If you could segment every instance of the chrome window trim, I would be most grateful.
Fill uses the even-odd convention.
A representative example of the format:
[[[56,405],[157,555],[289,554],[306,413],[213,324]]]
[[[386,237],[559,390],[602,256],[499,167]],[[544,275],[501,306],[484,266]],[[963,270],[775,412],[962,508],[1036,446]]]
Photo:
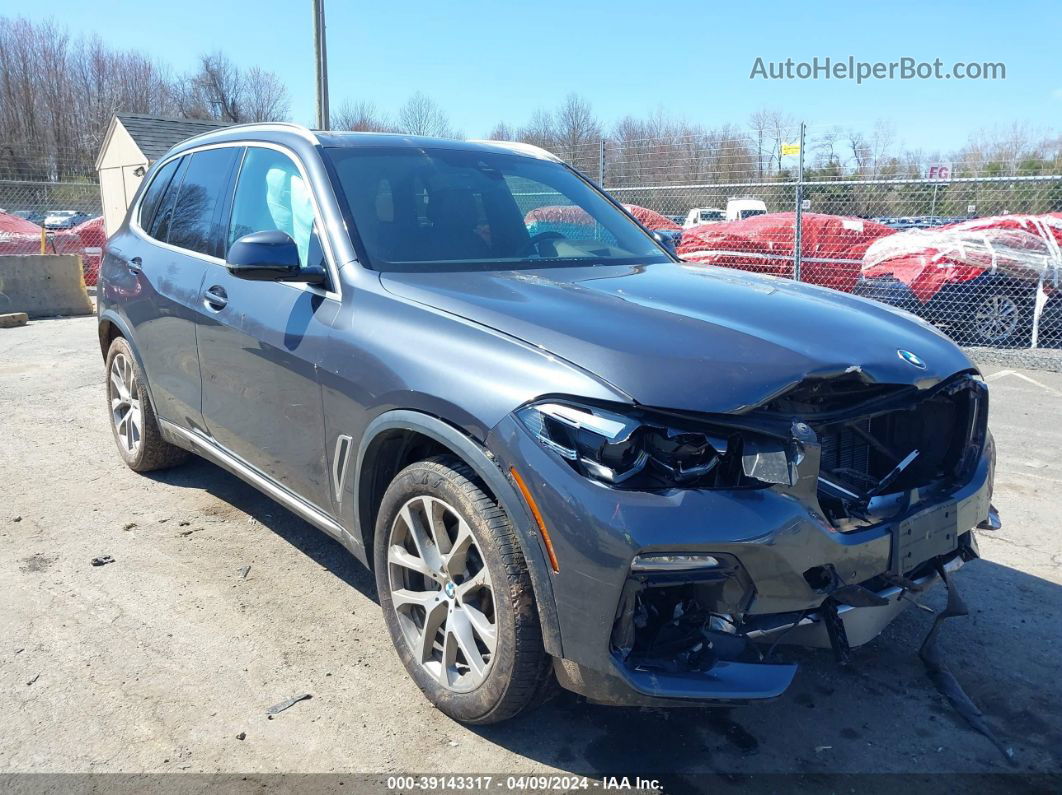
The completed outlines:
[[[327,290],[319,286],[294,282],[275,282],[290,288],[307,291],[320,296],[337,300],[342,300],[342,289],[331,240],[324,225],[320,202],[315,188],[302,161],[294,151],[284,145],[271,142],[233,140],[196,146],[171,154],[156,164],[152,182],[161,168],[171,161],[202,151],[221,148],[248,148],[255,147],[275,150],[289,158],[295,165],[308,188],[314,211],[314,219],[326,258],[326,263],[333,289]],[[130,215],[129,228],[143,239],[170,251],[197,258],[214,265],[225,267],[224,259],[169,244],[151,237],[140,225],[140,210],[147,188],[138,197]],[[240,171],[236,171],[236,179],[238,183]]]

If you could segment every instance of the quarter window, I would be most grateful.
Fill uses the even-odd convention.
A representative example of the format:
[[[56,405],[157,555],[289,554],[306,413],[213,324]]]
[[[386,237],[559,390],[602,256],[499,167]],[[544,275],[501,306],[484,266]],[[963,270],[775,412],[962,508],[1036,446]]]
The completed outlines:
[[[179,159],[175,159],[168,162],[160,168],[148,186],[140,205],[139,222],[141,229],[149,231],[156,210],[164,193],[179,165]]]
[[[165,241],[168,233],[170,219],[186,171],[189,157],[176,158],[171,162],[177,166],[176,170],[165,191],[151,220],[151,226],[145,228],[149,235],[158,241]]]
[[[192,154],[173,211],[166,240],[172,245],[207,255],[216,255],[216,224],[215,215],[236,156],[239,150],[231,147],[200,151]]]

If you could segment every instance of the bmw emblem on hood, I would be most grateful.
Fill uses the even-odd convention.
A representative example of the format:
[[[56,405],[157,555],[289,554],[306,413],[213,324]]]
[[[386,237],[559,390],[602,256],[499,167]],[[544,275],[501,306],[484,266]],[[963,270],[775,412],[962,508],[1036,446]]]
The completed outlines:
[[[901,349],[897,351],[899,358],[911,365],[920,369],[926,369],[926,363],[917,355],[909,351]]]

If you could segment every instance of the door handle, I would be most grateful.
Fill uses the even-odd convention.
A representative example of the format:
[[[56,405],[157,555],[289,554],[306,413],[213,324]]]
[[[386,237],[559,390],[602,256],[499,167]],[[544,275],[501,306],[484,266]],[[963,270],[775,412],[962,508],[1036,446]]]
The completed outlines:
[[[142,259],[138,256],[134,256],[127,262],[127,268],[132,275],[140,275],[142,272]]]
[[[213,285],[205,291],[204,296],[205,303],[208,307],[217,311],[224,309],[228,302],[227,292],[219,285]]]

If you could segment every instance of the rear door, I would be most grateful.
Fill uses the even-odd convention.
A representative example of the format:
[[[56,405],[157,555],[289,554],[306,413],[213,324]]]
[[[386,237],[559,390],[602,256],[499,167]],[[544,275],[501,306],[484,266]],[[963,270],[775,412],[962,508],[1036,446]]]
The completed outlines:
[[[201,383],[196,336],[203,280],[208,269],[219,267],[220,260],[216,257],[218,213],[238,150],[229,147],[196,151],[164,163],[145,192],[128,238],[116,241],[129,275],[128,282],[108,284],[108,289],[118,290],[137,343],[158,415],[185,428],[202,428]]]
[[[207,429],[219,445],[315,506],[331,514],[331,493],[325,454],[322,400],[317,370],[339,302],[336,292],[296,283],[246,281],[233,276],[223,267],[211,268],[203,286],[204,306],[198,333],[200,359],[203,375],[203,414]],[[296,241],[303,266],[313,263],[328,268],[320,238],[310,183],[291,155],[276,148],[249,144],[241,164],[222,232],[224,249],[248,233],[271,230],[285,231]]]

